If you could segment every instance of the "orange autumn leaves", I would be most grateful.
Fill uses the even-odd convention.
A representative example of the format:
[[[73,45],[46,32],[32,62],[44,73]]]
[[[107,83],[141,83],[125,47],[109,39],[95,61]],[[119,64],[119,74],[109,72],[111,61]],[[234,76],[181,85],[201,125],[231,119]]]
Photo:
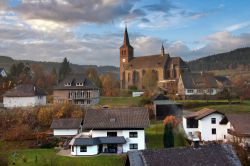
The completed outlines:
[[[170,116],[166,116],[164,120],[163,119],[163,124],[166,125],[170,124],[170,122],[173,126],[174,129],[180,122],[181,121],[177,120],[175,116],[171,115]]]

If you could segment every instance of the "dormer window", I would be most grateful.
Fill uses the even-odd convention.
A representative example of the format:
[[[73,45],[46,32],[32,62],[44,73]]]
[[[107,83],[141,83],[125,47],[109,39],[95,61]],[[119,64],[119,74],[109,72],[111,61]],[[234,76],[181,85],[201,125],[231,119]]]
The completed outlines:
[[[83,86],[85,84],[81,83],[76,83],[76,86]]]
[[[63,85],[67,86],[71,86],[71,83],[68,82]]]

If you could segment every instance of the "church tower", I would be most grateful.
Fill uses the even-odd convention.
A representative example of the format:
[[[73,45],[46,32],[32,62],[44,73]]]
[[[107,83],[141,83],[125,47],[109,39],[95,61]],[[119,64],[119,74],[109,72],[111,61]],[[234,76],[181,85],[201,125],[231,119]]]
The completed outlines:
[[[123,90],[125,87],[125,68],[129,62],[133,59],[134,54],[133,47],[130,45],[129,38],[127,30],[127,27],[125,27],[124,38],[123,44],[120,48],[120,86]]]

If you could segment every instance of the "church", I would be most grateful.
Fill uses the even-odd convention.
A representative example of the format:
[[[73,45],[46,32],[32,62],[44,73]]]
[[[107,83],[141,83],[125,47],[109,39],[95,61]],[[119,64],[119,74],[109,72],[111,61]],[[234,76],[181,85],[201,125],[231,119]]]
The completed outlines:
[[[172,57],[167,53],[165,53],[164,46],[161,47],[160,54],[144,56],[134,57],[134,48],[130,45],[129,38],[127,30],[127,27],[125,27],[124,38],[123,44],[120,48],[120,87],[123,89],[128,89],[133,86],[138,88],[136,89],[144,89],[143,80],[143,76],[145,75],[146,71],[150,70],[156,75],[158,86],[170,91],[172,86],[176,87],[180,74],[186,71],[189,71],[188,65],[179,57]]]

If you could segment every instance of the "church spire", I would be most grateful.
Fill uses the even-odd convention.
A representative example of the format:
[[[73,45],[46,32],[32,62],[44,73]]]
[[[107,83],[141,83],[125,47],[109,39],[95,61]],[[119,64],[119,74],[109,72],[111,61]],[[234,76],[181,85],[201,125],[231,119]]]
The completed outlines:
[[[161,55],[164,56],[165,54],[163,43],[162,44],[161,51]]]
[[[123,45],[130,46],[129,38],[127,30],[127,25],[125,28],[124,37],[124,41]]]

